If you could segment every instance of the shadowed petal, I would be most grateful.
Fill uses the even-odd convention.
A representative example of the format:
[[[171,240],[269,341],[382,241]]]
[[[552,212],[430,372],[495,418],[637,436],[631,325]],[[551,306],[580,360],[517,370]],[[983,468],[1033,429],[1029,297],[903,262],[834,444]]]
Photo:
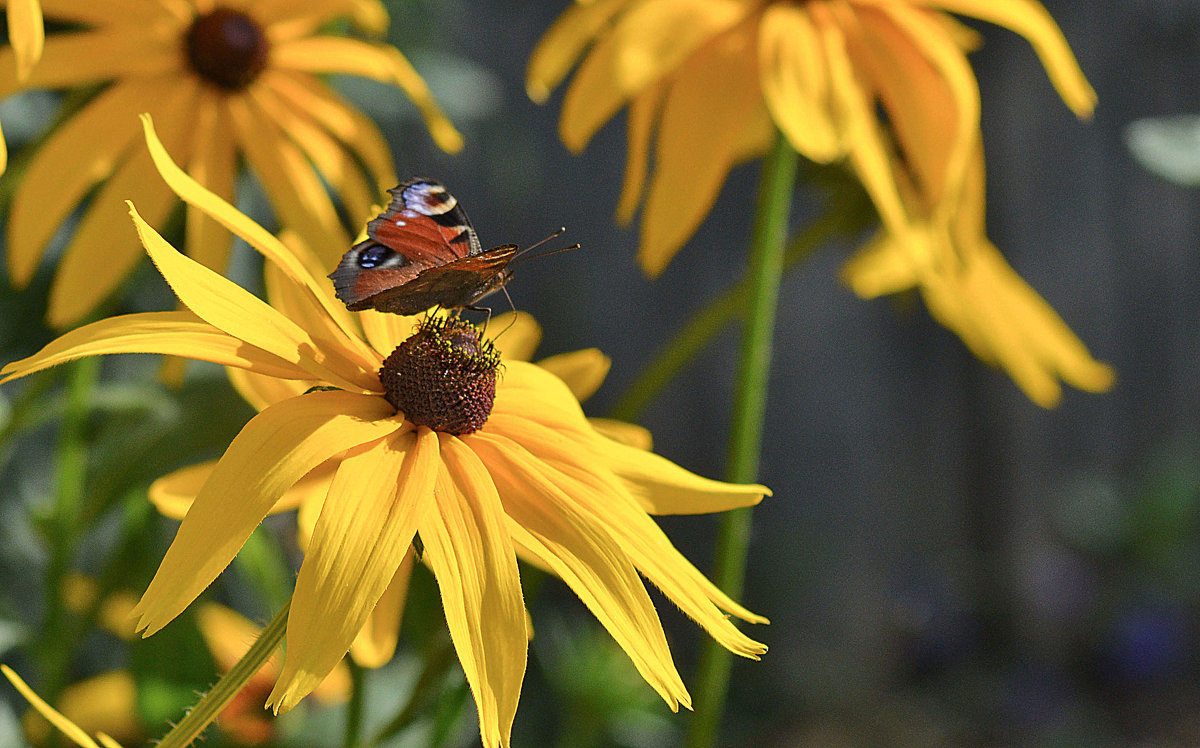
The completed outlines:
[[[529,361],[543,337],[541,327],[531,314],[520,312],[507,312],[496,316],[490,321],[489,329],[500,331],[494,340],[494,344],[503,359],[512,360]]]
[[[0,96],[5,97],[24,87],[56,89],[105,82],[115,78],[143,78],[168,73],[180,75],[184,72],[184,59],[177,49],[178,30],[158,23],[141,28],[137,34],[131,34],[128,28],[102,29],[56,34],[45,40],[42,57],[23,82],[18,84],[18,60],[12,46],[0,49]]]
[[[6,10],[9,40],[16,58],[17,76],[20,81],[26,81],[34,65],[39,61],[43,51],[45,39],[41,6],[38,0],[9,0]]]
[[[509,530],[523,549],[570,586],[627,653],[645,680],[658,691],[674,712],[681,704],[690,708],[690,698],[676,670],[657,613],[640,579],[622,548],[605,529],[577,511],[563,495],[561,489],[540,472],[540,463],[523,447],[504,437],[477,434],[466,437],[464,441],[484,459],[503,499]]]
[[[439,433],[444,469],[439,472],[434,500],[427,505],[419,527],[425,550],[424,558],[436,575],[451,637],[477,705],[484,748],[508,747],[526,664],[527,652],[526,618],[515,555],[496,488],[478,457],[456,437]]]
[[[264,516],[289,487],[334,454],[383,437],[403,426],[399,419],[391,418],[393,409],[382,398],[341,392],[319,391],[279,403],[254,417],[233,440],[194,502],[150,584],[133,612],[138,618],[136,628],[146,636],[155,633],[179,614],[228,564]]]
[[[218,460],[211,460],[181,468],[154,481],[147,490],[148,498],[163,515],[181,521],[215,468]],[[288,488],[267,513],[272,514],[294,510],[309,501],[323,501],[336,466],[332,460],[327,460]]]
[[[321,510],[298,577],[287,632],[288,649],[281,674],[267,702],[277,713],[289,710],[315,687],[345,654],[396,573],[417,530],[417,517],[431,500],[439,453],[436,435],[426,428],[413,432],[397,432],[377,442],[354,449],[341,461]]]
[[[575,398],[580,401],[586,400],[600,388],[611,367],[611,359],[596,348],[590,348],[555,355],[539,360],[537,365],[561,379],[567,384]]]
[[[382,595],[378,600],[350,647],[350,652],[355,662],[362,667],[374,668],[381,667],[393,658],[396,648],[411,575],[415,562],[415,551],[410,547],[405,553],[398,569]]]
[[[187,311],[132,314],[109,318],[69,331],[48,344],[38,354],[5,365],[0,371],[4,376],[0,383],[86,356],[120,353],[158,353],[183,356],[224,365],[254,370],[267,376],[294,379],[311,377],[310,373],[296,365],[223,332]]]
[[[560,83],[583,51],[592,41],[595,36],[620,11],[631,4],[631,0],[598,0],[594,2],[574,3],[559,16],[541,38],[530,56],[526,73],[526,90],[530,98],[538,103],[544,103],[552,89]]]

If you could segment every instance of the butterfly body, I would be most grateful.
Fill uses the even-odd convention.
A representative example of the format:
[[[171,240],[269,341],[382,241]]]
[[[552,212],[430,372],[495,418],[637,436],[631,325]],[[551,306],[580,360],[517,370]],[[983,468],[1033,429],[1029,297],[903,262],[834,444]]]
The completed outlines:
[[[472,308],[476,301],[504,286],[512,276],[508,265],[517,252],[517,246],[510,244],[484,250],[472,225],[456,199],[436,179],[414,178],[390,190],[392,200],[383,213],[367,224],[367,238],[350,248],[330,277],[334,283],[336,296],[352,311],[369,309],[406,315],[417,314],[431,307]]]

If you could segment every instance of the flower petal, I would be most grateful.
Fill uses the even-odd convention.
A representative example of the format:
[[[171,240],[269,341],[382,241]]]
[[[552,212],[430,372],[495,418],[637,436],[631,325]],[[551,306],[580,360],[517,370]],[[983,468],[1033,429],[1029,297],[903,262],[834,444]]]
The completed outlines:
[[[649,430],[639,425],[613,419],[590,417],[587,422],[600,434],[623,444],[643,450],[650,450],[653,446],[653,439]]]
[[[226,374],[234,388],[243,398],[258,411],[264,410],[271,405],[286,399],[303,394],[319,383],[311,379],[287,379],[270,376],[242,368],[226,367]]]
[[[191,113],[193,117],[191,155],[187,171],[199,186],[226,202],[233,202],[235,185],[238,174],[238,157],[227,114],[219,95],[208,86],[200,86],[197,95],[198,101]],[[188,255],[210,269],[222,272],[226,269],[232,245],[232,233],[194,204],[186,204],[185,250]],[[179,154],[177,149],[165,148],[169,152]]]
[[[221,331],[187,311],[123,315],[105,319],[67,332],[30,357],[9,363],[0,369],[1,383],[86,356],[120,353],[158,353],[183,356],[256,371],[265,375],[292,379],[312,376],[306,370]]]
[[[397,432],[377,442],[351,450],[341,461],[326,497],[296,583],[287,632],[288,649],[281,675],[267,702],[278,713],[291,709],[317,685],[345,654],[396,573],[417,531],[417,519],[431,498],[438,469],[438,445],[436,435],[426,428],[414,432]]]
[[[196,207],[241,238],[279,268],[298,285],[307,288],[311,297],[310,303],[325,309],[328,317],[339,324],[344,334],[337,336],[341,343],[338,348],[344,348],[358,359],[354,367],[374,370],[376,357],[347,325],[349,317],[344,307],[333,298],[331,285],[325,278],[319,278],[310,265],[314,263],[310,253],[287,247],[284,243],[228,203],[199,184],[176,165],[158,139],[150,118],[143,117],[142,122],[148,147],[162,177],[176,194],[187,203]]]
[[[690,238],[711,208],[731,168],[740,161],[763,152],[771,141],[774,132],[759,88],[753,24],[745,24],[697,51],[677,76],[663,103],[656,150],[654,174],[643,210],[638,260],[646,274],[654,278],[663,270],[680,246]],[[723,91],[722,106],[713,107],[712,91]]]
[[[18,84],[18,62],[14,48],[10,46],[0,49],[0,96],[5,98],[21,88],[65,88],[106,82],[115,78],[145,78],[166,74],[183,75],[185,62],[177,47],[179,30],[172,24],[155,23],[138,28],[139,33],[131,34],[128,28],[110,28],[56,34],[45,40],[42,57],[23,82]]]
[[[90,0],[84,3],[77,0],[39,0],[44,15],[53,19],[79,22],[90,25],[135,25],[140,26],[161,21],[168,12],[167,8],[171,5],[163,0]]]
[[[451,637],[477,705],[484,748],[508,747],[527,659],[526,617],[515,555],[496,488],[480,460],[459,438],[439,433],[444,468],[439,473],[433,502],[428,502],[420,522],[420,533],[425,549],[424,558],[436,576]]]
[[[1007,28],[1023,36],[1030,42],[1063,100],[1080,117],[1089,117],[1096,103],[1096,94],[1084,76],[1062,32],[1042,4],[1033,0],[916,0],[923,4],[944,9],[951,12],[975,17]]]
[[[160,513],[174,519],[183,520],[200,490],[210,477],[217,464],[215,459],[181,468],[155,480],[148,489],[148,498]],[[308,501],[322,501],[328,489],[335,465],[328,461],[311,471],[286,490],[267,513],[274,514],[294,510]]]
[[[136,147],[137,123],[133,115],[145,102],[158,100],[170,104],[182,103],[165,92],[162,78],[121,82],[100,93],[79,112],[59,126],[38,149],[16,188],[8,220],[6,249],[10,276],[19,287],[26,285],[35,271],[47,244],[64,221],[95,183],[108,177],[120,162]]]
[[[381,438],[403,426],[401,421],[392,417],[393,408],[381,398],[344,392],[318,391],[279,403],[256,415],[233,440],[189,510],[151,583],[133,612],[138,618],[136,629],[148,637],[174,619],[230,562],[250,534],[284,492],[313,469],[338,452]]]
[[[384,357],[388,355],[406,339],[414,334],[419,324],[420,316],[399,315],[368,309],[356,315],[372,348]]]
[[[82,748],[101,748],[86,733],[43,700],[7,665],[0,664],[0,670],[24,698],[43,716],[75,743]]]
[[[596,348],[589,348],[548,357],[538,361],[537,365],[561,379],[567,384],[575,398],[580,401],[587,399],[599,389],[611,367],[611,359]]]
[[[594,2],[576,3],[567,8],[553,23],[540,40],[530,56],[526,72],[526,88],[528,96],[537,103],[544,103],[552,89],[562,81],[583,51],[616,14],[634,3],[629,0],[598,0]]]
[[[803,6],[775,3],[764,10],[759,29],[759,64],[764,98],[774,120],[796,150],[808,158],[820,162],[828,162],[842,155],[845,149],[842,129],[831,106],[830,80],[817,29]]]
[[[627,118],[627,155],[621,193],[615,215],[618,223],[623,226],[631,223],[643,196],[650,165],[650,151],[652,137],[661,112],[661,106],[667,87],[666,82],[659,82],[646,88],[631,100]]]
[[[9,0],[6,10],[9,40],[16,58],[18,80],[23,81],[27,80],[34,65],[39,61],[43,51],[45,39],[42,10],[38,0]]]
[[[74,326],[91,313],[129,274],[144,254],[128,216],[125,201],[133,199],[150,224],[162,226],[178,199],[158,177],[148,151],[138,147],[92,198],[60,261],[49,293],[48,324],[58,329]],[[189,153],[188,131],[195,119],[195,112],[186,106],[172,110],[164,110],[165,118],[160,120],[164,142],[184,159]],[[180,86],[190,97],[196,93],[199,85],[185,83]]]
[[[609,120],[628,100],[659,79],[675,70],[702,45],[739,22],[757,4],[743,0],[659,0],[654,2],[636,4],[615,23],[594,45],[577,71],[564,97],[560,122],[560,136],[569,149],[579,152],[602,124]]]
[[[657,690],[674,712],[681,703],[690,709],[690,699],[675,666],[657,614],[637,572],[621,547],[605,529],[575,509],[552,479],[540,472],[540,463],[526,449],[506,438],[479,433],[463,439],[485,462],[502,498],[510,532],[523,549],[568,584],[618,642],[647,682]]]
[[[349,359],[345,350],[321,350],[304,330],[274,309],[237,285],[178,252],[138,215],[131,204],[130,210],[142,242],[155,264],[181,301],[200,317],[219,329],[283,359],[340,388],[370,392],[379,388],[377,375],[357,361]]]
[[[272,65],[284,69],[318,74],[340,73],[365,77],[400,87],[420,112],[436,144],[445,151],[455,153],[462,149],[462,137],[441,109],[425,82],[403,55],[394,47],[335,36],[312,36],[283,42],[272,49]]]
[[[258,21],[268,28],[268,33],[272,41],[310,34],[329,22],[348,15],[359,28],[369,33],[382,34],[387,30],[389,20],[386,8],[377,0],[310,0],[304,3],[259,3],[253,6]]]
[[[490,328],[499,331],[492,341],[504,360],[530,361],[542,337],[542,329],[533,316],[522,312],[508,312],[494,316],[490,323]]]
[[[402,616],[406,602],[408,588],[415,561],[415,551],[410,547],[406,552],[395,574],[350,646],[350,653],[355,663],[362,667],[375,668],[381,667],[392,659],[397,646]]]

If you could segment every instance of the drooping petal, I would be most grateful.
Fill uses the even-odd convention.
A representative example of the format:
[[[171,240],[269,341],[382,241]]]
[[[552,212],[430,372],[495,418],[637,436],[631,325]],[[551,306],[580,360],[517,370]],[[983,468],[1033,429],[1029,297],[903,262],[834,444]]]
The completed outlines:
[[[666,82],[661,81],[648,87],[631,100],[627,118],[627,157],[621,192],[615,214],[617,222],[623,226],[631,223],[643,196],[646,181],[650,170],[651,144],[655,126],[661,113],[661,103],[667,89]]]
[[[316,686],[343,657],[399,568],[416,532],[418,518],[432,498],[439,456],[437,436],[426,428],[411,432],[397,432],[379,441],[351,450],[342,460],[329,489],[298,576],[287,631],[288,649],[281,675],[267,702],[278,713],[291,709]]]
[[[135,231],[129,220],[125,200],[134,200],[142,213],[152,225],[162,225],[179,200],[158,177],[148,151],[137,147],[130,156],[103,185],[92,199],[57,266],[57,271],[50,289],[47,321],[51,326],[60,329],[75,325],[93,311],[128,275],[144,254]],[[194,112],[182,107],[163,111],[164,116],[160,121],[164,142],[184,159],[190,153],[188,133],[194,117]],[[188,82],[180,83],[184,101],[195,95],[198,85]]]
[[[774,120],[796,150],[808,158],[820,162],[828,162],[844,154],[844,134],[831,105],[830,78],[817,30],[804,7],[785,3],[774,3],[764,10],[760,24],[758,49],[763,95]]]
[[[674,712],[682,704],[690,708],[690,698],[676,670],[657,613],[633,565],[620,546],[609,533],[576,510],[562,494],[562,490],[538,470],[541,464],[520,445],[507,438],[478,433],[465,438],[466,443],[484,460],[502,498],[510,532],[523,549],[570,586],[627,653],[645,680],[657,690]]]
[[[285,491],[328,458],[344,450],[385,437],[403,425],[383,398],[335,391],[318,391],[279,403],[252,418],[231,443],[185,517],[156,574],[135,609],[138,630],[148,637],[176,617],[228,564],[257,525]]]
[[[514,548],[505,523],[503,507],[489,474],[477,456],[456,437],[438,434],[445,467],[439,474],[432,502],[427,502],[419,528],[425,548],[424,558],[436,576],[451,637],[477,705],[484,748],[508,747],[527,659],[526,618]]]
[[[273,354],[336,386],[353,391],[371,392],[379,389],[378,376],[356,360],[350,360],[345,350],[320,350],[305,331],[276,310],[235,284],[178,252],[165,241],[131,206],[130,211],[143,244],[154,262],[181,301],[205,321],[233,336]]]
[[[618,19],[612,29],[596,42],[578,69],[564,97],[560,122],[560,137],[571,151],[580,151],[602,124],[606,122],[632,97],[657,80],[673,71],[703,44],[736,24],[752,9],[755,3],[739,0],[662,0],[655,2],[638,4]]]
[[[659,275],[682,244],[688,240],[712,207],[730,169],[741,160],[764,151],[774,132],[759,89],[753,25],[747,23],[698,50],[675,78],[663,102],[656,146],[654,173],[642,213],[638,260],[645,273],[652,277]],[[723,91],[722,106],[712,106],[712,91]]]
[[[415,561],[415,551],[410,547],[406,552],[392,579],[374,607],[350,647],[350,653],[355,663],[363,667],[378,668],[390,661],[398,644],[400,625],[407,597],[408,588]]]
[[[6,10],[9,40],[16,58],[17,76],[20,81],[26,81],[33,67],[40,59],[43,51],[45,39],[41,6],[39,0],[9,0]]]
[[[272,49],[272,65],[284,69],[312,73],[340,73],[365,77],[401,87],[420,112],[431,135],[440,148],[453,154],[462,149],[462,137],[441,109],[425,82],[399,50],[386,45],[378,45],[343,37],[311,36],[282,43]]]
[[[137,144],[138,125],[134,113],[148,102],[157,100],[169,105],[183,103],[170,94],[166,79],[122,81],[102,92],[79,112],[64,122],[38,150],[15,190],[8,220],[6,249],[10,276],[18,287],[26,286],[36,269],[48,242],[69,214],[96,182],[106,178]]]
[[[538,361],[537,365],[561,379],[567,384],[575,398],[580,401],[586,400],[598,390],[611,368],[611,359],[596,348],[589,348],[548,357]]]
[[[1067,105],[1080,117],[1089,117],[1096,103],[1096,94],[1084,76],[1063,34],[1043,5],[1035,0],[915,0],[923,4],[974,17],[1005,27],[1025,37],[1030,43],[1041,60],[1052,82]]]
[[[616,14],[631,4],[631,0],[598,0],[594,2],[575,3],[564,11],[544,34],[531,54],[526,71],[526,88],[528,96],[537,103],[544,103],[552,89],[560,83],[583,51]]]
[[[43,716],[77,745],[83,748],[99,748],[101,747],[77,726],[43,700],[7,665],[0,664],[0,670],[23,697]]]
[[[268,376],[289,379],[306,378],[312,376],[305,369],[221,331],[187,311],[123,315],[105,319],[67,332],[30,357],[6,364],[0,372],[4,377],[1,383],[82,357],[120,353],[158,353],[183,356],[229,366],[253,370]]]

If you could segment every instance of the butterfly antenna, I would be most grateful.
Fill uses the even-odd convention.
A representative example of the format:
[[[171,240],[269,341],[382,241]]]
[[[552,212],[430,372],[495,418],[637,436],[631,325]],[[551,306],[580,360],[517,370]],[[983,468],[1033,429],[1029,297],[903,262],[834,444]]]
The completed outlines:
[[[509,264],[511,265],[531,259],[544,257],[563,252],[581,248],[581,245],[577,243],[571,246],[549,251],[543,252],[537,255],[527,256],[529,252],[536,249],[551,240],[561,235],[566,231],[565,227],[560,227],[558,230],[543,239],[516,253],[513,260]]]

